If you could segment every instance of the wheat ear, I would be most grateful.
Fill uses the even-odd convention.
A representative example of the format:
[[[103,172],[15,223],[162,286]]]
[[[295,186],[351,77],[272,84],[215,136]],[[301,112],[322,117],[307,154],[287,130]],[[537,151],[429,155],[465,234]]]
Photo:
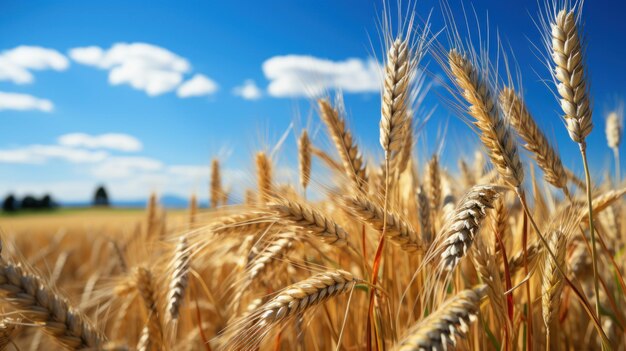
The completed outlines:
[[[301,230],[319,238],[323,241],[336,246],[344,246],[348,244],[348,236],[344,229],[337,224],[337,223],[320,212],[304,203],[283,199],[268,205],[268,207],[274,212],[279,219]]]
[[[429,246],[433,239],[433,227],[431,223],[431,215],[430,206],[427,194],[426,194],[423,186],[419,186],[417,193],[417,199],[419,222],[420,220],[421,238],[422,243],[425,247]]]
[[[479,305],[480,299],[484,296],[486,289],[486,285],[481,285],[472,289],[464,290],[446,301],[435,311],[416,325],[410,329],[406,338],[396,346],[395,350],[402,351],[446,350],[449,343],[456,345],[456,336],[461,336],[469,331],[469,325],[476,320],[479,312]]]
[[[221,197],[222,188],[221,183],[220,169],[219,160],[213,159],[211,163],[210,189],[210,202],[211,208],[217,208],[219,204]]]
[[[430,207],[432,211],[433,217],[437,214],[441,205],[442,197],[442,192],[441,177],[439,165],[439,160],[437,154],[434,154],[428,163],[427,171],[428,176],[427,180],[428,192],[430,203]]]
[[[538,256],[543,250],[543,246],[540,240],[535,242],[527,246],[527,257],[529,269],[532,270],[531,266],[534,264],[535,260]],[[510,258],[508,263],[511,274],[514,274],[518,270],[524,266],[524,254],[523,250],[519,250],[514,256]]]
[[[232,349],[254,349],[265,335],[269,333],[273,327],[326,301],[351,290],[358,281],[351,273],[341,270],[319,273],[309,278],[291,285],[284,289],[271,299],[246,316],[239,323],[243,328],[234,338],[237,345],[233,345]]]
[[[458,88],[469,105],[468,113],[475,119],[474,123],[480,132],[480,139],[485,146],[492,162],[505,182],[516,189],[521,188],[524,177],[524,173],[515,142],[506,123],[501,117],[490,87],[478,69],[463,55],[453,48],[448,55],[450,71]]]
[[[527,143],[523,146],[533,154],[537,163],[544,173],[545,180],[556,187],[563,190],[568,194],[567,183],[567,177],[560,158],[558,154],[550,144],[545,136],[540,129],[531,115],[522,99],[510,88],[504,88],[499,95],[499,100],[504,114],[521,137]]]
[[[274,221],[270,220],[265,214],[253,211],[251,212],[238,213],[220,218],[218,222],[209,226],[212,232],[216,235],[234,235],[243,236],[251,234],[257,234],[266,230],[274,224]]]
[[[271,162],[267,156],[265,152],[258,152],[256,155],[257,179],[258,185],[259,199],[262,203],[266,203],[271,201],[273,195],[272,184],[272,169]]]
[[[361,189],[367,185],[367,177],[365,165],[359,152],[358,147],[354,141],[352,135],[346,126],[345,120],[340,115],[338,110],[332,107],[329,101],[325,99],[319,99],[318,103],[320,111],[320,116],[327,128],[330,136],[333,141],[338,152],[343,165],[344,170],[356,188]]]
[[[549,344],[552,321],[557,314],[560,304],[561,294],[563,287],[563,278],[556,265],[560,265],[564,270],[566,267],[565,263],[566,247],[566,237],[561,231],[554,231],[548,239],[548,243],[551,250],[555,253],[557,262],[550,257],[545,257],[543,268],[541,287],[542,293],[542,314],[544,323],[546,327],[546,343]]]
[[[503,285],[494,252],[486,246],[481,236],[477,236],[472,252],[473,263],[482,281],[487,287],[486,292],[494,314],[500,326],[504,329],[507,325],[507,318],[505,314],[507,310]]]
[[[300,181],[302,188],[306,189],[310,179],[311,169],[311,144],[306,130],[303,130],[301,135],[298,141],[299,159]]]
[[[615,169],[615,184],[617,184],[621,181],[620,168],[619,145],[620,145],[623,131],[623,105],[619,110],[619,112],[615,111],[610,113],[607,118],[605,132],[606,132],[607,142],[608,146],[613,150],[615,163],[614,165]]]
[[[21,266],[2,261],[0,269],[0,293],[2,299],[20,310],[24,317],[40,326],[45,333],[51,336],[66,349],[73,350],[96,348],[105,343],[106,338],[98,332],[88,321],[86,316],[69,306],[68,302],[48,287],[41,278],[33,274],[24,272]]]
[[[148,316],[147,329],[146,331],[150,346],[147,350],[158,349],[161,347],[163,338],[163,330],[161,326],[157,304],[157,299],[155,287],[155,282],[151,272],[147,269],[143,267],[138,267],[135,272],[136,287],[140,294],[144,303]]]
[[[178,320],[180,308],[183,302],[188,282],[188,277],[190,266],[190,255],[188,241],[187,237],[183,234],[180,238],[175,250],[174,257],[171,263],[171,278],[167,298],[167,304],[168,318],[173,321]]]
[[[466,193],[463,199],[459,202],[446,226],[441,237],[441,258],[445,269],[450,270],[455,268],[461,258],[465,256],[480,228],[482,222],[487,214],[487,210],[493,207],[493,203],[498,196],[502,188],[497,186],[487,185],[476,185]]]
[[[408,118],[407,111],[411,78],[413,66],[408,39],[397,38],[390,47],[387,53],[387,60],[385,66],[385,77],[383,89],[380,128],[380,143],[387,156],[397,152],[401,149],[405,134],[407,131],[406,125]]]
[[[386,221],[385,236],[389,238],[392,242],[400,246],[403,250],[410,251],[415,251],[420,249],[419,237],[410,224],[402,219],[396,214],[388,210],[386,213]],[[376,230],[382,233],[384,228],[384,208],[360,196],[355,197],[351,196],[345,196],[343,202],[346,208],[353,214],[359,218],[364,222]]]
[[[591,131],[593,127],[589,95],[586,83],[586,73],[584,67],[583,50],[577,26],[577,17],[575,9],[568,10],[560,10],[550,25],[551,29],[551,38],[552,58],[555,64],[554,76],[557,81],[557,89],[561,99],[561,107],[563,111],[567,129],[572,140],[578,143],[584,143],[586,137]]]

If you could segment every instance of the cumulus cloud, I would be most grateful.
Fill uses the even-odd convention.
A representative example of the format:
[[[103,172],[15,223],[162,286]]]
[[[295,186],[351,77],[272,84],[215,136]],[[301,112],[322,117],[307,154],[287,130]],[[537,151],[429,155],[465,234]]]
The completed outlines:
[[[262,91],[256,84],[253,80],[245,80],[243,85],[235,87],[233,90],[233,94],[241,97],[247,100],[256,100],[262,97]]]
[[[178,87],[177,91],[177,95],[182,98],[204,96],[212,94],[218,90],[218,86],[217,83],[204,75],[200,74],[195,74],[192,78],[188,80]]]
[[[36,110],[44,112],[50,112],[54,109],[54,105],[50,100],[38,98],[31,95],[18,93],[0,92],[0,111],[5,110],[17,110],[19,111]]]
[[[158,160],[146,157],[119,156],[121,157],[109,157],[91,169],[92,174],[100,178],[124,178],[132,176],[137,173],[148,172],[153,172],[161,170],[163,167],[163,163]]]
[[[376,92],[380,90],[382,80],[380,64],[374,60],[364,60],[353,58],[342,61],[336,61],[301,55],[274,56],[265,61],[262,66],[265,77],[270,80],[268,92],[271,96],[280,97],[313,97],[321,95],[331,90],[340,90],[351,93],[368,92]]]
[[[113,85],[127,84],[135,89],[144,91],[151,96],[157,96],[174,90],[182,83],[184,74],[190,71],[191,67],[186,59],[162,47],[144,43],[117,43],[107,50],[94,46],[75,48],[70,50],[69,55],[73,60],[79,63],[103,69],[109,70],[109,83]]]
[[[95,151],[76,149],[59,145],[31,145],[26,147],[6,150],[0,150],[0,163],[42,164],[51,159],[63,160],[73,163],[92,163],[99,162],[107,158],[108,153],[101,151]]]
[[[18,46],[16,48],[4,51],[0,55],[0,81],[10,81],[14,83],[21,84],[31,83],[35,80],[30,70],[52,70],[61,71],[65,70],[69,66],[69,62],[67,58],[56,50],[35,46]]]
[[[142,143],[136,138],[130,135],[115,133],[109,133],[98,135],[91,135],[83,133],[72,133],[63,135],[58,138],[58,144],[71,147],[82,147],[90,149],[107,149],[123,151],[127,152],[140,151],[143,147]]]

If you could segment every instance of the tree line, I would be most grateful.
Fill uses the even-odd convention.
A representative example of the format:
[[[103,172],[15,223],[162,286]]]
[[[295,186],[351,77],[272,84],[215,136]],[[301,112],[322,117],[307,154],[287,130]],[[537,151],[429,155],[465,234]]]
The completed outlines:
[[[47,194],[39,198],[32,195],[27,195],[20,199],[13,194],[8,194],[4,199],[2,203],[2,211],[8,213],[14,213],[23,210],[50,210],[60,207],[59,203],[54,200],[51,195]],[[100,207],[108,207],[110,203],[107,191],[103,186],[99,186],[96,190],[93,197],[92,205]]]

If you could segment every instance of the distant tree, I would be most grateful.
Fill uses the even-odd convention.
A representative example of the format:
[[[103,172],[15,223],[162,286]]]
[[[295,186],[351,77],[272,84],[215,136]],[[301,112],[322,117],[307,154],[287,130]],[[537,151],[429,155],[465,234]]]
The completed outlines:
[[[34,196],[28,195],[22,199],[20,208],[23,209],[38,209],[42,206],[41,205],[40,201],[35,198]]]
[[[3,201],[2,208],[4,212],[15,212],[17,209],[17,202],[15,196],[12,194],[8,194]]]
[[[103,186],[99,186],[96,190],[94,197],[93,205],[96,206],[102,206],[106,207],[110,206],[109,198],[106,190]]]
[[[52,199],[51,195],[47,194],[45,194],[42,198],[40,202],[40,204],[41,208],[46,209],[52,209],[56,207],[58,207],[57,206],[56,202]]]

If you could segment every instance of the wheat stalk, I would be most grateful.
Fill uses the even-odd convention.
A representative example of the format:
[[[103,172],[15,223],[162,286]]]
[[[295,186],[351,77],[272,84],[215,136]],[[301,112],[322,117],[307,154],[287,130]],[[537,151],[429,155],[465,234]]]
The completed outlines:
[[[411,328],[406,338],[397,345],[395,349],[401,351],[446,350],[450,343],[456,345],[456,336],[461,336],[469,331],[469,325],[476,320],[479,312],[479,305],[480,299],[484,296],[486,289],[486,285],[481,285],[471,289],[464,290],[446,301],[441,305],[434,312]]]

